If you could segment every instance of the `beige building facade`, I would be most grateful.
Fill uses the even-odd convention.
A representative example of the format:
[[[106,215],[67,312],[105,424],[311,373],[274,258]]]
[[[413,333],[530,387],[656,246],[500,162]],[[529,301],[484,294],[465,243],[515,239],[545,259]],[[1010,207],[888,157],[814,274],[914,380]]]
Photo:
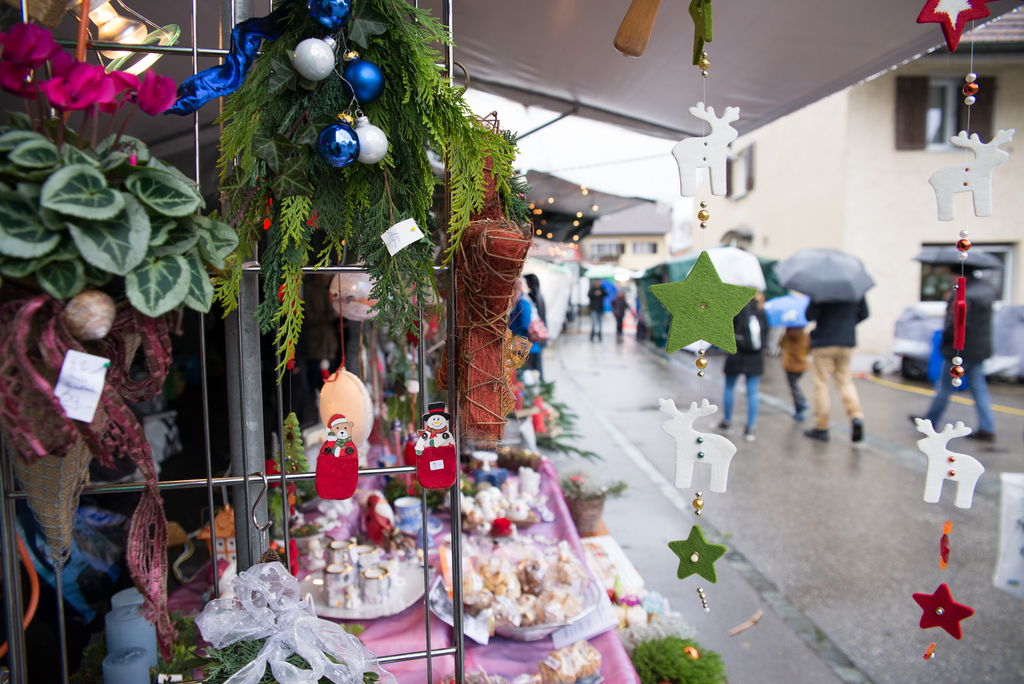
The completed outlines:
[[[927,179],[939,168],[972,160],[973,154],[942,141],[962,128],[964,116],[959,112],[965,75],[970,71],[970,60],[959,55],[925,56],[820,101],[736,140],[731,149],[736,160],[731,164],[730,197],[711,196],[706,180],[697,199],[707,201],[711,216],[706,230],[708,243],[718,242],[731,231],[749,232],[751,252],[780,260],[805,247],[830,247],[858,256],[871,272],[877,284],[867,295],[871,317],[858,326],[858,353],[885,354],[891,349],[895,320],[909,306],[936,295],[922,279],[922,265],[912,259],[928,244],[954,245],[961,230],[967,229],[975,246],[988,246],[1006,262],[1002,280],[1004,302],[1024,304],[1024,144],[1024,54],[975,55],[974,70],[995,93],[988,101],[991,130],[1017,128],[1017,139],[1002,148],[1010,153],[1010,159],[995,169],[993,182],[994,214],[986,218],[975,217],[969,193],[956,194],[954,221],[938,221],[935,194]],[[924,121],[908,120],[930,139],[922,149],[897,149],[897,117],[905,129],[908,124],[896,91],[915,81],[928,87]]]
[[[600,217],[594,224],[590,234],[582,240],[583,258],[589,261],[601,261],[634,271],[648,268],[668,260],[672,246],[671,213],[667,208],[660,208],[653,203],[643,202],[627,209]]]

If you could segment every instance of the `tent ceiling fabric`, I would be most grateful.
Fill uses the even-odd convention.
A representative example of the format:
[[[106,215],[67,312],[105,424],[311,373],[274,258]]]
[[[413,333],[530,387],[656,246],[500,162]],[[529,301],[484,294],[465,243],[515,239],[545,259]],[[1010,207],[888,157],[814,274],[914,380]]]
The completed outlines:
[[[624,0],[454,0],[455,58],[469,69],[472,87],[563,113],[578,104],[578,114],[666,137],[701,134],[701,125],[687,111],[704,97],[704,82],[692,61],[693,24],[685,0],[663,1],[645,54],[639,59],[624,57],[613,48],[613,38],[630,2]],[[861,0],[854,2],[811,0],[779,0],[775,2],[721,2],[714,5],[714,41],[706,47],[711,62],[705,101],[720,111],[727,105],[741,107],[741,119],[734,126],[743,134],[944,43],[939,24],[916,24],[924,0]],[[1014,0],[988,2],[993,18],[1019,6]],[[431,8],[438,0],[420,4]]]

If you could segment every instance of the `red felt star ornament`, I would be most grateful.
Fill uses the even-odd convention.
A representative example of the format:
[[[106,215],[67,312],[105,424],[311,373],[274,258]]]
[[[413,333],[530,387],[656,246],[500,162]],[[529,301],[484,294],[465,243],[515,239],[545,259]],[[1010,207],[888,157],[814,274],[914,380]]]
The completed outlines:
[[[948,586],[942,582],[934,594],[916,593],[912,595],[914,599],[924,611],[920,623],[922,629],[941,627],[958,640],[962,637],[960,621],[974,615],[975,611],[970,607],[953,601]]]
[[[956,50],[963,31],[968,21],[988,17],[991,13],[986,4],[987,0],[928,0],[917,19],[917,23],[940,23],[942,28],[948,48],[951,53]]]

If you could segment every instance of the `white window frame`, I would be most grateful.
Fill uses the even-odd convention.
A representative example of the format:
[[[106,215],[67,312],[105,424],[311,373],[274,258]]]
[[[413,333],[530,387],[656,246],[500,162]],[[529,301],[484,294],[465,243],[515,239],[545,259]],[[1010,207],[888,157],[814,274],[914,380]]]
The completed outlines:
[[[946,87],[945,101],[943,105],[944,122],[945,124],[941,143],[933,142],[934,135],[928,136],[925,151],[944,152],[957,148],[947,141],[958,133],[957,127],[959,114],[959,106],[960,84],[953,78],[929,78],[928,87],[928,99],[930,105],[931,91],[933,87]],[[928,132],[927,113],[926,114],[926,137]],[[931,110],[930,106],[926,112]]]
[[[654,255],[658,254],[658,241],[632,241],[632,255]],[[652,247],[651,251],[641,251],[637,248],[641,246],[650,246]]]

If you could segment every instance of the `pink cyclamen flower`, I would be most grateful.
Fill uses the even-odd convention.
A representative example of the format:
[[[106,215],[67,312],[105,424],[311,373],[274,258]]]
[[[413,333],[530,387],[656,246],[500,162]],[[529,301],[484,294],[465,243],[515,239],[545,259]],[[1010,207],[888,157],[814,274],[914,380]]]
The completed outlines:
[[[172,78],[154,74],[151,70],[146,72],[146,77],[139,87],[137,97],[137,101],[141,110],[152,116],[164,112],[175,104],[177,97],[177,86]]]
[[[0,34],[0,42],[3,46],[2,59],[18,66],[33,69],[37,68],[61,52],[61,48],[53,39],[49,30],[32,24],[16,24],[8,34]]]
[[[31,70],[26,67],[21,67],[9,62],[0,62],[0,88],[8,92],[26,99],[30,99],[35,98],[36,94],[35,84],[30,80]]]
[[[95,104],[107,105],[114,101],[117,92],[114,79],[109,78],[102,66],[77,63],[71,66],[65,77],[53,78],[40,84],[39,88],[49,100],[52,106],[63,111],[85,109]]]
[[[71,54],[64,52],[60,52],[55,55],[51,61],[51,78],[62,78],[66,77],[73,67],[80,63]]]
[[[108,103],[100,104],[100,108],[104,113],[112,114],[119,110],[128,100],[133,99],[139,88],[140,84],[139,80],[135,75],[125,72],[114,71],[108,74],[107,78],[111,80],[114,85],[115,95],[115,99]]]

